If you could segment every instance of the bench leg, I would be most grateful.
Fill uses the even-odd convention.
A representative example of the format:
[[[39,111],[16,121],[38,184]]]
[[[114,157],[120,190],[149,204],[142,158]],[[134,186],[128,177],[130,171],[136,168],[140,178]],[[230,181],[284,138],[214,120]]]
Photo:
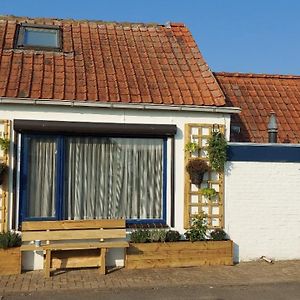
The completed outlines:
[[[45,277],[49,278],[50,276],[51,260],[51,250],[46,250],[45,264],[44,269],[45,267]]]
[[[100,265],[101,263],[100,269],[100,273],[104,275],[106,274],[106,255],[107,249],[105,248],[101,248],[100,251]]]
[[[127,248],[123,248],[125,249],[123,250],[124,256],[123,255],[124,259],[123,257],[124,261],[124,268],[126,268],[127,256]]]

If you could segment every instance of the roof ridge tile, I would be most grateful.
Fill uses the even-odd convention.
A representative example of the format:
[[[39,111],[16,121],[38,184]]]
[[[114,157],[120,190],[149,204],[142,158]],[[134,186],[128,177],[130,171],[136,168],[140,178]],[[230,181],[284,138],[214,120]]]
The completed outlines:
[[[290,74],[277,74],[259,73],[251,73],[233,72],[213,72],[214,75],[228,77],[239,77],[258,78],[269,78],[288,79],[300,79],[300,75]]]

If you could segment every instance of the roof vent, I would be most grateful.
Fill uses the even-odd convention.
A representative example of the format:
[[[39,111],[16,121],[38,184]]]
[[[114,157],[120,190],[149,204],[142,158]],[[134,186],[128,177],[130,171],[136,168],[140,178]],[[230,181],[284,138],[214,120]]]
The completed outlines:
[[[167,28],[171,28],[171,22],[169,21],[168,20],[165,24],[166,29]]]
[[[268,142],[271,143],[277,143],[277,138],[278,128],[276,116],[275,112],[272,111],[270,114],[268,126]]]

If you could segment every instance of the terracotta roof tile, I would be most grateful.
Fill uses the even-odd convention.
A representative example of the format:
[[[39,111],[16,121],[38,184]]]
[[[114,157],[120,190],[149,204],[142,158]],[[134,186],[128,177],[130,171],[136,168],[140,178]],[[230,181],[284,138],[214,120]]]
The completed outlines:
[[[240,115],[232,115],[232,125],[238,126],[242,129],[239,134],[235,133],[231,130],[231,141],[242,142],[251,142],[266,143],[268,139],[267,124],[271,110],[276,113],[278,124],[278,142],[300,143],[300,76],[285,75],[252,74],[232,73],[213,73],[222,88],[226,98],[227,106],[241,107],[242,111]]]
[[[85,21],[42,19],[33,19],[13,17],[0,17],[0,97],[45,98],[60,100],[74,100],[108,102],[117,101],[128,103],[186,104],[220,106],[225,106],[225,98],[221,89],[203,58],[189,30],[181,23],[172,23],[165,25],[123,23],[107,23],[99,21]],[[62,52],[40,51],[13,49],[14,40],[17,24],[22,23],[37,24],[58,25],[62,28],[63,46]]]

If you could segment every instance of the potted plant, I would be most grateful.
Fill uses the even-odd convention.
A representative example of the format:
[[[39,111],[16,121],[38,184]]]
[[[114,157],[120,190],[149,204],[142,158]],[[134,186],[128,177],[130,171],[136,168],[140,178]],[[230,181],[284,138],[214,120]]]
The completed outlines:
[[[202,241],[206,239],[207,235],[206,236],[207,228],[206,215],[202,213],[200,214],[199,214],[192,219],[192,223],[189,229],[184,234],[186,238],[192,242],[198,241]]]
[[[216,190],[213,188],[204,188],[202,189],[201,190],[201,194],[205,197],[210,200],[212,200],[217,194]]]
[[[186,144],[185,147],[185,151],[188,152],[193,153],[199,150],[200,149],[199,145],[195,142],[190,142]]]
[[[0,275],[9,275],[20,274],[21,272],[21,261],[20,248],[22,241],[21,242],[21,237],[18,233],[11,231],[9,231],[4,233],[0,233]]]
[[[200,186],[203,179],[204,175],[210,168],[205,160],[204,160],[200,158],[191,158],[188,162],[186,166],[186,169],[189,174],[191,182],[196,185]]]

